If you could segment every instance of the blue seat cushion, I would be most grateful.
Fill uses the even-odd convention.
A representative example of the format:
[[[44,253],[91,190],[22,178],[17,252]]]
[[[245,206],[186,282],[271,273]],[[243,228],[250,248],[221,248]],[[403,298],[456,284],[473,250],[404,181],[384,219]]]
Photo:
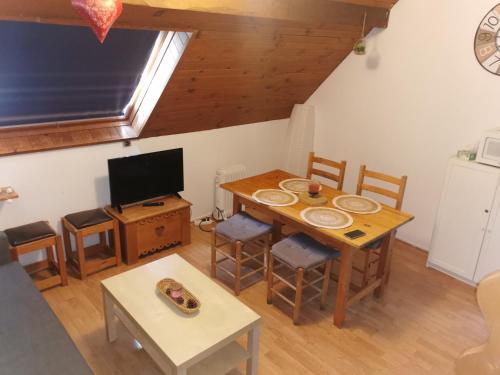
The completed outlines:
[[[336,258],[340,256],[340,252],[339,252],[333,248],[328,247],[320,243],[308,236],[302,233],[297,233],[273,245],[272,250],[272,256],[287,264],[294,269],[302,268],[307,269],[314,268],[328,260]]]
[[[215,229],[216,233],[221,235],[232,241],[248,242],[267,233],[271,233],[272,225],[264,223],[252,217],[246,213],[241,212],[234,215],[229,219],[218,224]]]

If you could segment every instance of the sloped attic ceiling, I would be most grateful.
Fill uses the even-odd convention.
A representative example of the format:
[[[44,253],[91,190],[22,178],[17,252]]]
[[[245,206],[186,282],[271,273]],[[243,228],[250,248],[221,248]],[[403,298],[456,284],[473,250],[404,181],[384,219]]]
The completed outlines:
[[[198,131],[289,117],[294,104],[303,103],[346,57],[361,34],[363,15],[367,14],[367,33],[374,27],[387,27],[390,9],[397,0],[216,0],[123,0],[124,10],[115,27],[161,30],[192,31],[193,37],[139,137],[147,137]],[[0,19],[66,24],[84,24],[71,8],[69,0],[3,0],[0,6]],[[108,142],[132,137],[122,131],[102,140]],[[44,149],[50,149],[50,141],[45,139]]]
[[[345,0],[341,1],[321,0],[300,0],[247,1],[221,0],[217,1],[195,0],[128,0],[129,3],[142,4],[158,7],[156,12],[166,18],[173,14],[175,19],[186,19],[197,30],[143,131],[140,137],[145,137],[204,130],[277,119],[288,118],[294,105],[305,102],[309,97],[351,51],[354,44],[360,37],[364,12],[368,14],[368,30],[375,26],[386,27],[389,10],[397,0]]]

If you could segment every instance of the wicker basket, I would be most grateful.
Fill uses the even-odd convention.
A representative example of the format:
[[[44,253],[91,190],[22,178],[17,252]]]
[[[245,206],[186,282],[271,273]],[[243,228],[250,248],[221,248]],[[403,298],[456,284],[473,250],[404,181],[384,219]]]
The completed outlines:
[[[299,194],[299,199],[301,202],[310,206],[318,207],[319,206],[324,206],[328,203],[328,199],[324,196],[318,195],[315,197],[311,197],[308,192],[303,192]]]
[[[201,304],[199,300],[188,290],[184,288],[182,290],[182,296],[183,300],[182,303],[178,303],[178,301],[169,295],[167,291],[172,285],[179,284],[173,279],[167,278],[161,280],[157,283],[156,287],[160,294],[161,294],[181,311],[186,314],[192,314],[196,312],[200,309]],[[194,307],[188,307],[188,301],[190,300],[194,301],[197,305]]]

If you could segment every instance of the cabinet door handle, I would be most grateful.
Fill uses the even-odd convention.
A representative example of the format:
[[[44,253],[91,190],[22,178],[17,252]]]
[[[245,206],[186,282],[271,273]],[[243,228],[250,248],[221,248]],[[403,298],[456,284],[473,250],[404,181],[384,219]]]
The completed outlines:
[[[489,210],[487,209],[484,210],[485,213],[489,213]]]
[[[160,226],[155,229],[158,235],[159,234],[165,229],[165,226],[163,225],[161,226]]]

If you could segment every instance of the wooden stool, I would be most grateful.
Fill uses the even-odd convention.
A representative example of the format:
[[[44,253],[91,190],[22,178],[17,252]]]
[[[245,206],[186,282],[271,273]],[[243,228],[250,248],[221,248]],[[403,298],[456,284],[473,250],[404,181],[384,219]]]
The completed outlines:
[[[268,256],[267,304],[272,304],[273,297],[275,294],[293,307],[293,320],[294,324],[298,324],[302,305],[320,297],[320,308],[323,309],[326,302],[333,259],[340,256],[339,252],[324,245],[316,241],[303,233],[297,233],[273,245],[272,250]],[[295,291],[295,297],[294,301],[288,298],[284,295],[282,290],[276,287],[281,284]],[[314,289],[317,293],[311,296],[305,301],[303,301],[303,293],[306,288]],[[276,272],[280,269],[291,270],[295,272],[285,274]],[[324,265],[324,272],[322,273],[316,269]],[[315,285],[322,281],[322,289]],[[276,260],[279,264],[274,266]],[[307,276],[311,276],[308,281]],[[275,284],[275,278],[278,280]]]
[[[61,238],[49,224],[44,221],[8,229],[4,231],[8,239],[12,259],[18,261],[21,255],[43,249],[45,248],[47,259],[23,267],[32,278],[39,291],[59,285],[64,286],[68,284],[66,265],[64,259]],[[55,246],[55,258],[53,250]]]
[[[84,280],[88,275],[112,266],[117,266],[121,264],[121,252],[118,221],[109,216],[101,208],[67,215],[62,220],[64,242],[68,263],[75,267],[78,272],[81,279]],[[94,234],[99,234],[99,243],[95,245],[84,248],[83,238]],[[70,238],[70,232],[74,235],[76,242],[76,252],[73,251]],[[106,240],[106,232],[108,232],[109,245]]]
[[[257,220],[246,213],[240,212],[229,219],[218,224],[212,231],[211,260],[211,277],[216,279],[216,272],[218,268],[231,276],[235,281],[233,290],[235,295],[239,295],[241,288],[241,281],[246,279],[262,271],[262,277],[255,280],[255,282],[265,279],[266,259],[266,254],[269,248],[269,237],[272,230],[272,226]],[[256,268],[242,267],[249,262],[253,262]],[[217,253],[222,254],[222,258],[217,261]],[[217,243],[218,238],[223,239],[222,243]],[[225,250],[223,246],[229,245],[229,249]],[[229,266],[234,266],[234,270],[230,269]]]

